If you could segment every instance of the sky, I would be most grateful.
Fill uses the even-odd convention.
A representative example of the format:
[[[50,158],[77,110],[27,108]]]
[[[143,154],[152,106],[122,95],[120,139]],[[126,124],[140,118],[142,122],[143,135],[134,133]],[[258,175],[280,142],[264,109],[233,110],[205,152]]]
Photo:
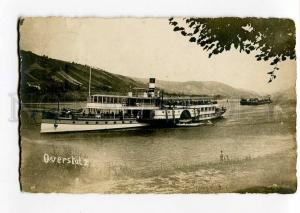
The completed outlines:
[[[109,72],[133,77],[144,78],[154,77],[160,80],[177,81],[218,81],[235,87],[268,94],[290,88],[295,86],[296,74],[296,61],[288,60],[279,64],[280,69],[277,73],[277,77],[273,82],[268,84],[269,77],[266,73],[273,70],[268,61],[256,61],[254,54],[239,53],[236,49],[208,58],[208,53],[194,43],[190,43],[187,37],[184,37],[170,26],[167,18],[58,18],[47,18],[26,18],[20,29],[20,49],[31,51],[39,55],[45,55],[49,57],[89,65],[103,69]]]

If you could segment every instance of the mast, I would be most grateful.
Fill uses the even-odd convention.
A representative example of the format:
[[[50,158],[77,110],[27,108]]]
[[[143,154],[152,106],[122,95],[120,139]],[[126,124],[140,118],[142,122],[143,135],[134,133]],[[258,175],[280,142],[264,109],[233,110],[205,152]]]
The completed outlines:
[[[90,92],[91,84],[91,67],[90,67],[89,80],[89,98],[91,94],[90,95],[91,90]]]

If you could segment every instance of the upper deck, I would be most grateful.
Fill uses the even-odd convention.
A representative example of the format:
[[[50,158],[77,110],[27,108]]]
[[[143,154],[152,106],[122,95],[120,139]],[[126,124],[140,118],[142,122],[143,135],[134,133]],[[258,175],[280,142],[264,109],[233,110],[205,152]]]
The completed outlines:
[[[142,109],[158,109],[159,107],[159,98],[155,97],[133,96],[129,96],[107,95],[103,95],[97,94],[89,97],[87,103],[87,108],[108,109],[115,109],[119,110],[126,109]]]
[[[181,97],[170,96],[168,97],[164,96],[163,91],[156,90],[155,85],[155,78],[150,78],[149,81],[148,88],[132,88],[134,92],[130,92],[126,95],[112,95],[98,94],[92,95],[88,97],[87,102],[86,108],[96,110],[94,109],[115,110],[146,110],[168,108],[186,108],[191,106],[208,105],[216,104],[217,102],[212,100],[212,98],[207,96],[195,96],[189,97],[185,96]]]
[[[87,103],[87,108],[98,109],[104,109],[127,110],[145,110],[165,108],[185,108],[193,106],[206,105],[213,105],[217,103],[217,102],[208,97],[161,97],[133,96],[132,94],[127,96],[117,95],[107,95],[97,94],[89,97]]]

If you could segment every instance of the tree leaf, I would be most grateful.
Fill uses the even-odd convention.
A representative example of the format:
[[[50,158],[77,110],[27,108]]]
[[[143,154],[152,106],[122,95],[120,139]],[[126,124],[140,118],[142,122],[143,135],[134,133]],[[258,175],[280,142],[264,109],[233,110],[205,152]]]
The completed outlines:
[[[239,47],[238,43],[234,43],[235,50],[236,49],[238,49],[238,45]]]
[[[196,22],[191,22],[189,26],[191,28],[195,23]]]
[[[174,22],[170,22],[171,24],[171,25],[175,26],[179,23],[175,21]]]
[[[180,31],[184,28],[176,26],[173,30],[174,31]]]
[[[191,42],[196,42],[196,38],[194,37],[192,37],[188,40]]]

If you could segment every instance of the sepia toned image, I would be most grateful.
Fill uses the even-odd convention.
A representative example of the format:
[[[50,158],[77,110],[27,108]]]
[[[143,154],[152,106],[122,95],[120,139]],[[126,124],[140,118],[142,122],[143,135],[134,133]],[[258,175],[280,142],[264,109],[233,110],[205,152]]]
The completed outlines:
[[[293,20],[284,18],[228,17],[209,18],[197,17],[135,18],[75,18],[53,17],[25,17],[19,19],[18,29],[19,37],[19,90],[20,108],[19,112],[20,156],[20,185],[23,192],[44,193],[150,193],[183,194],[196,193],[295,193],[297,189],[296,166],[296,80],[295,25]]]

